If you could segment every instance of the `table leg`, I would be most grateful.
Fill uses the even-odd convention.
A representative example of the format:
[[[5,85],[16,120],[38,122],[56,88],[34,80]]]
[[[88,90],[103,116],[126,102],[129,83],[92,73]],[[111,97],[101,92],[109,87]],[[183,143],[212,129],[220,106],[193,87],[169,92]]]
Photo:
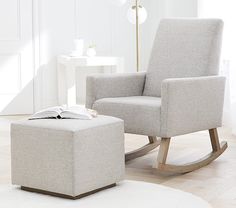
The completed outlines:
[[[58,63],[57,66],[58,87],[58,103],[59,105],[63,105],[67,103],[67,98],[66,83],[65,76],[66,78],[65,70],[65,66],[62,64]]]
[[[70,106],[76,105],[76,70],[74,66],[67,66],[66,69],[66,75],[67,91],[67,104],[68,108]]]
[[[116,73],[124,73],[124,59],[123,58],[119,58],[117,62],[116,69]]]

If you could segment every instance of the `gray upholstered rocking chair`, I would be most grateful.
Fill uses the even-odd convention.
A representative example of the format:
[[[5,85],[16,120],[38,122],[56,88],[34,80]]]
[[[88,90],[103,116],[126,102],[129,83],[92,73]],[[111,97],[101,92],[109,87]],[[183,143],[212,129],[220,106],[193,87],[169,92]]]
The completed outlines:
[[[221,126],[222,122],[222,117],[225,83],[225,78],[218,75],[223,23],[221,20],[213,19],[163,19],[160,24],[154,44],[149,67],[146,73],[133,73],[109,75],[98,75],[87,77],[87,94],[86,107],[95,109],[101,114],[109,115],[123,119],[125,123],[125,132],[135,134],[145,135],[149,136],[149,144],[133,152],[126,154],[126,160],[130,160],[144,155],[160,145],[157,163],[157,169],[164,172],[180,173],[184,173],[192,171],[208,164],[221,155],[227,147],[227,142],[219,143],[217,128]],[[173,137],[203,130],[209,130],[212,147],[212,152],[205,157],[193,163],[180,166],[166,164],[167,157],[170,140]],[[162,138],[157,141],[157,137]]]

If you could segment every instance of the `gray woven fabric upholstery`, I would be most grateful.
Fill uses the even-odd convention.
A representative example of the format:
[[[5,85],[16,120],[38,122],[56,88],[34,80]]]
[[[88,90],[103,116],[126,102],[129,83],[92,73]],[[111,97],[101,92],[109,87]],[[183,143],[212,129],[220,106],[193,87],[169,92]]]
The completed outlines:
[[[125,133],[131,133],[145,135],[154,136],[160,134],[160,127],[161,99],[156,97],[133,96],[131,97],[107,98],[100,99],[95,102],[93,106],[93,109],[97,110],[100,114],[109,115],[120,118],[125,121]]]
[[[112,75],[108,78],[99,77],[100,81],[96,80],[96,78],[90,77],[87,83],[87,107],[92,107],[98,110],[99,114],[112,115],[124,119],[126,132],[137,134],[145,134],[150,136],[171,137],[183,134],[214,128],[221,126],[224,95],[225,81],[223,77],[217,77],[219,69],[219,61],[221,49],[221,45],[223,22],[217,19],[165,19],[161,21],[155,40],[149,67],[146,74],[139,73],[131,76]]]
[[[171,137],[184,134],[191,133],[197,131],[216,128],[222,126],[222,118],[224,98],[225,82],[225,78],[218,76],[207,76],[209,77],[186,78],[182,78],[168,79],[163,81],[162,88],[161,123],[161,130],[160,137]]]
[[[144,95],[149,96],[161,96],[161,84],[164,79],[171,78],[194,77],[200,76],[217,75],[219,68],[219,62],[223,23],[221,20],[213,19],[165,19],[161,21],[155,40],[147,74],[145,86]]]
[[[75,196],[107,186],[118,182],[124,178],[124,126],[123,121],[117,118],[104,116],[100,116],[91,120],[57,119],[22,121],[12,124],[11,129],[12,177],[12,183],[17,185],[73,196]]]
[[[98,99],[110,97],[114,97],[135,96],[141,96],[143,93],[144,86],[146,73],[142,72],[140,73],[130,73],[120,74],[100,75],[88,76],[87,78],[86,103],[86,107],[88,108],[92,108],[93,103]]]

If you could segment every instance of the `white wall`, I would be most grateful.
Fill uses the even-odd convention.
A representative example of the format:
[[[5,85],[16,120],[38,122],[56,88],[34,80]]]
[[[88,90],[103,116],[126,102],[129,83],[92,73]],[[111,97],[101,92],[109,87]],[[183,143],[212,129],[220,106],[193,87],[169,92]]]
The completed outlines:
[[[56,55],[69,53],[73,47],[73,38],[84,38],[86,47],[90,44],[96,44],[98,55],[106,55],[123,56],[125,59],[125,72],[133,72],[136,70],[135,57],[135,27],[128,22],[126,15],[128,8],[132,5],[131,1],[122,7],[118,7],[112,4],[110,0],[35,0],[35,5],[36,57],[36,69],[37,73],[35,85],[35,104],[36,110],[57,104],[57,90],[56,67]],[[142,0],[141,2],[148,12],[148,19],[141,27],[140,31],[141,47],[141,69],[146,71],[154,37],[161,18],[170,16],[193,17],[197,16],[197,0]],[[39,48],[39,54],[37,51]]]
[[[95,43],[97,46],[98,54],[105,55],[123,56],[125,59],[125,67],[127,72],[134,72],[136,69],[136,45],[135,26],[129,23],[126,16],[128,8],[132,6],[133,2],[129,1],[123,7],[118,7],[111,3],[113,1],[107,0],[101,0],[97,1],[91,0],[78,0],[77,28],[77,37],[84,38],[87,46],[90,43]],[[160,19],[164,17],[197,17],[197,0],[142,0],[141,3],[148,11],[148,19],[144,24],[140,26],[141,57],[141,69],[146,71],[148,64],[149,58],[152,45]]]
[[[128,2],[123,8],[116,9],[115,15],[115,23],[113,39],[113,54],[117,56],[124,56],[125,60],[125,68],[127,72],[136,72],[136,30],[135,25],[130,24],[127,19],[126,15],[128,10],[132,5],[131,0],[129,4]],[[140,58],[141,70],[146,70],[148,62],[149,56],[152,46],[152,45],[159,21],[162,16],[161,7],[163,6],[159,3],[163,3],[159,0],[144,0],[140,2],[146,9],[148,13],[148,17],[145,23],[140,26]]]
[[[35,37],[36,43],[35,47],[36,54],[36,58],[35,99],[35,110],[37,110],[50,106],[56,105],[58,100],[57,93],[57,87],[56,56],[60,54],[64,54],[68,53],[72,50],[73,40],[75,36],[75,0],[34,0],[35,16],[34,24],[35,28]]]
[[[178,17],[197,17],[198,13],[198,0],[166,0],[166,10],[167,16]]]

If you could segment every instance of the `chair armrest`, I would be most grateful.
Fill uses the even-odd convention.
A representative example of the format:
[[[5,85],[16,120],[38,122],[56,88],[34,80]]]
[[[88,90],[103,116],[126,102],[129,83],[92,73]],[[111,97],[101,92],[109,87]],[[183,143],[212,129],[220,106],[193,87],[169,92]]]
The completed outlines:
[[[115,97],[137,96],[141,96],[143,92],[146,75],[146,73],[142,72],[138,73],[126,73],[118,74],[98,75],[88,76],[87,78],[86,89],[86,107],[88,108],[92,108],[93,103],[97,100],[102,98]]]
[[[161,117],[161,137],[171,137],[175,136],[194,132],[204,130],[220,127],[222,124],[222,119],[224,99],[225,85],[225,77],[217,76],[210,76],[206,77],[186,78],[168,79],[164,80],[162,84],[162,94]]]

